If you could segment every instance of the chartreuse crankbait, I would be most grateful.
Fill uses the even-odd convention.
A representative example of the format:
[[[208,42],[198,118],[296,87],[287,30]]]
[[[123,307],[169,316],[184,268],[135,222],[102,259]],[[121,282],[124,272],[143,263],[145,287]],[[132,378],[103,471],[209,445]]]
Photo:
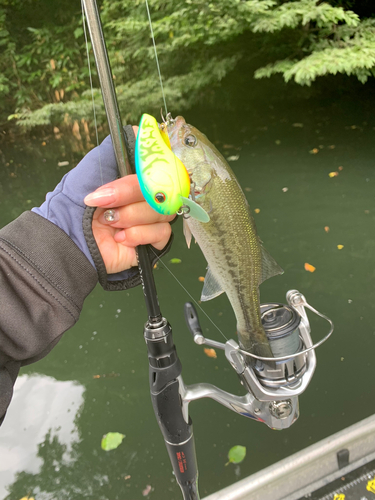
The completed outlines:
[[[181,214],[183,213],[203,222],[208,222],[210,219],[206,211],[189,198],[190,188],[190,177],[183,163],[171,150],[168,135],[163,129],[162,133],[155,118],[147,114],[143,114],[140,123],[136,141],[135,154],[136,171],[142,193],[147,203],[157,212],[166,215]]]

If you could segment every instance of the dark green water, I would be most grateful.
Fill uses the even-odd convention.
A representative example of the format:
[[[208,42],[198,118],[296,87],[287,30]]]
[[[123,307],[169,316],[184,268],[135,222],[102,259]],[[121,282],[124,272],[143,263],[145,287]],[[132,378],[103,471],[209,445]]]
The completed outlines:
[[[303,292],[312,305],[332,318],[335,324],[335,335],[317,351],[318,363],[316,373],[308,389],[300,398],[301,417],[290,429],[276,432],[259,423],[240,417],[210,400],[203,400],[190,405],[195,431],[202,497],[251,474],[374,413],[375,293],[375,185],[374,166],[375,140],[374,99],[352,93],[351,97],[324,102],[317,99],[297,102],[293,106],[275,101],[271,107],[264,100],[248,112],[204,115],[190,113],[186,119],[204,131],[229,156],[240,155],[231,165],[245,191],[252,209],[261,209],[255,216],[259,233],[267,249],[284,269],[286,274],[267,281],[261,288],[261,301],[285,301],[285,293],[294,287]],[[18,500],[29,494],[39,500],[138,500],[152,487],[146,498],[157,500],[177,500],[181,498],[151,406],[148,385],[148,364],[142,329],[146,316],[141,289],[120,293],[103,292],[98,286],[86,301],[80,320],[47,358],[23,370],[14,399],[0,434],[0,498]],[[45,194],[79,158],[51,143],[44,146],[37,140],[32,153],[5,147],[1,173],[1,225],[6,224],[24,210],[42,202]],[[186,383],[209,382],[234,393],[242,394],[237,378],[220,351],[216,360],[209,358],[195,345],[183,321],[183,303],[190,299],[164,266],[160,265],[155,274],[163,313],[173,325],[175,342],[183,364],[183,376]],[[197,278],[204,275],[206,264],[197,246],[187,250],[179,224],[174,226],[175,244],[164,262],[188,291],[198,300],[202,285]],[[234,317],[225,295],[202,306],[228,337],[235,337]],[[111,430],[127,435],[120,447],[108,453],[100,449],[101,437]],[[247,447],[247,455],[242,465],[225,467],[228,450],[237,443]],[[222,337],[201,313],[201,322],[208,337],[222,341]],[[312,321],[314,340],[318,340],[327,332],[325,322]],[[317,268],[313,274],[304,270],[306,261]],[[57,168],[57,161],[70,160],[70,167]],[[181,258],[181,264],[169,264],[172,257]],[[330,179],[328,173],[339,170],[339,176]]]

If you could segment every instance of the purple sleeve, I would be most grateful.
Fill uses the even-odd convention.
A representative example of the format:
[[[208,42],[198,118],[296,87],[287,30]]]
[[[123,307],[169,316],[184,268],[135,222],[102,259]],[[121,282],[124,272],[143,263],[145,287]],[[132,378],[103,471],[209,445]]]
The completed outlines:
[[[110,136],[108,136],[100,145],[89,152],[74,169],[67,173],[53,191],[47,194],[45,202],[39,207],[33,208],[32,211],[42,216],[62,229],[75,243],[86,256],[93,266],[95,267],[86,242],[82,227],[82,219],[86,206],[83,201],[86,195],[94,191],[102,185],[111,182],[117,178],[117,166]]]
[[[86,206],[83,201],[86,196],[101,186],[115,180],[118,176],[118,172],[111,137],[107,136],[102,143],[87,154],[78,165],[65,175],[53,191],[47,194],[45,202],[39,207],[34,207],[31,211],[40,215],[54,224],[64,231],[74,242],[85,255],[95,269],[95,264],[88,248],[82,226],[82,221]],[[133,269],[106,276],[109,281],[123,280],[135,275],[137,271]]]

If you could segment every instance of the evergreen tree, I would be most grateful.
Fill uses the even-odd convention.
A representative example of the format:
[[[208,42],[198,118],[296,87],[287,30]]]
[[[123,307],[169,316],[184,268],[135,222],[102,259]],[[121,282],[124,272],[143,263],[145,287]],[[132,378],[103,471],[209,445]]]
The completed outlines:
[[[341,73],[354,76],[364,83],[375,74],[375,7],[370,0],[332,0],[328,3],[320,0],[217,0],[210,2],[203,0],[149,0],[166,97],[169,106],[182,111],[207,97],[223,78],[235,69],[240,60],[247,61],[252,57],[265,63],[255,71],[255,78],[265,78],[280,72],[286,82],[293,81],[302,85],[310,85],[320,76]],[[18,123],[26,129],[39,125],[71,126],[76,121],[91,119],[93,98],[99,123],[104,120],[104,112],[92,54],[89,69],[80,6],[78,0],[0,0],[0,120],[4,126],[9,114],[12,123]],[[160,90],[146,10],[144,0],[102,0],[100,9],[119,100],[125,121],[138,120],[142,112],[158,113],[161,104]],[[90,69],[92,74],[93,91],[90,84]]]

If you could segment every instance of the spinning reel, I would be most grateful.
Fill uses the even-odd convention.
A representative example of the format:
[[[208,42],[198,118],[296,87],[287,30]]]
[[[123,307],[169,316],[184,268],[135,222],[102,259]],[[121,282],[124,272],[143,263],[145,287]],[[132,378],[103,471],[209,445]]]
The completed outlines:
[[[282,429],[291,426],[299,415],[298,396],[306,389],[312,378],[316,365],[315,349],[329,338],[334,329],[332,321],[309,305],[303,295],[296,290],[290,290],[286,296],[288,305],[273,303],[261,305],[261,316],[263,326],[275,358],[265,358],[243,351],[235,340],[228,340],[225,344],[208,339],[203,336],[195,308],[191,303],[185,303],[185,318],[196,343],[224,350],[226,358],[239,377],[241,383],[247,391],[245,396],[235,396],[212,385],[203,383],[187,386],[180,381],[183,412],[187,419],[188,403],[207,396],[239,414],[262,422],[274,429]],[[311,338],[311,330],[305,307],[330,323],[329,333],[320,341],[314,345]]]

